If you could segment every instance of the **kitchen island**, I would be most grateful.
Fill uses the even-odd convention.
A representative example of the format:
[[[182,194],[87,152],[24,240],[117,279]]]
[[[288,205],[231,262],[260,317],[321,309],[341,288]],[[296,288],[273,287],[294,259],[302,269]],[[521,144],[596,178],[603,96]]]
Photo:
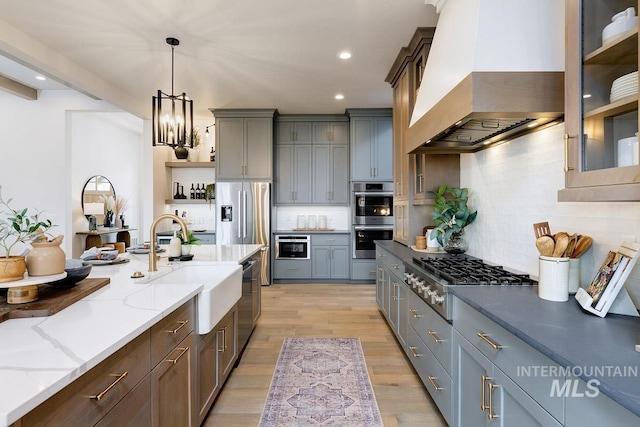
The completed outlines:
[[[52,316],[10,320],[0,323],[0,397],[0,426],[10,425],[129,343],[195,297],[204,287],[200,284],[166,284],[142,283],[191,263],[168,263],[165,251],[158,265],[158,272],[148,273],[148,255],[128,255],[131,261],[123,264],[94,266],[89,277],[97,278],[108,277],[111,283]],[[241,263],[260,250],[261,245],[195,246],[192,251],[195,262],[201,261],[211,265],[214,270],[216,264]],[[131,279],[132,274],[137,271],[142,272],[146,276],[141,279]]]

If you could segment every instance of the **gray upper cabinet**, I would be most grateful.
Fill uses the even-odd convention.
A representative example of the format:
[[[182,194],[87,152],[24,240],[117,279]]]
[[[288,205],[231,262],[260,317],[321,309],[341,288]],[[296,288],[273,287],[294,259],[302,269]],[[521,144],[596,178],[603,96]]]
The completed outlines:
[[[279,121],[278,123],[277,144],[297,143],[311,143],[312,139],[312,124],[307,122]]]
[[[351,181],[393,181],[393,142],[392,109],[348,109],[350,119],[351,167]]]
[[[255,179],[271,180],[273,167],[273,120],[278,111],[272,109],[248,110],[226,110],[216,109],[212,111],[216,119],[216,147],[217,155],[216,180]]]
[[[318,122],[313,124],[313,142],[316,143],[339,144],[348,144],[349,136],[349,127],[347,122]]]
[[[288,144],[276,145],[277,159],[275,177],[276,185],[276,204],[307,204],[311,203],[312,171],[312,146],[309,144],[300,145]]]
[[[348,205],[349,201],[349,123],[346,116],[330,115],[287,115],[279,117],[276,124],[277,128],[275,179],[275,204],[280,205],[305,204],[336,205]]]
[[[347,145],[313,145],[313,176],[314,180],[313,193],[313,204],[348,204],[349,200],[348,189],[348,156],[349,154]]]

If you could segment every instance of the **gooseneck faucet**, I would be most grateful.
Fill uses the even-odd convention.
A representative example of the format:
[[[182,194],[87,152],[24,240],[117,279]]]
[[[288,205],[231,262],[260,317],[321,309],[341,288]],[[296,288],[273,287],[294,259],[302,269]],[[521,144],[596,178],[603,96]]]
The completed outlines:
[[[150,232],[150,241],[149,264],[149,272],[157,271],[156,246],[156,229],[157,225],[161,220],[165,219],[169,219],[173,220],[181,226],[183,238],[187,238],[188,234],[188,229],[186,224],[183,219],[173,214],[162,214],[155,219],[151,225]]]

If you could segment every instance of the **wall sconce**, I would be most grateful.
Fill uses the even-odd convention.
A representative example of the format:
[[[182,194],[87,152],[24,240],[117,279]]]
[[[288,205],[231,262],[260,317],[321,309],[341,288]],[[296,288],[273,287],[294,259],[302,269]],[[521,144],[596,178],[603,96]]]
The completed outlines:
[[[193,134],[193,104],[192,100],[188,99],[185,93],[178,95],[174,95],[174,50],[175,46],[179,45],[179,40],[170,36],[165,42],[171,46],[172,53],[171,66],[171,94],[166,94],[159,90],[156,96],[152,96],[152,110],[153,146],[160,145],[160,146],[181,147],[187,145],[192,148],[194,147]]]
[[[211,124],[213,125],[206,126],[205,131],[205,138],[207,138],[207,140],[210,136],[209,128],[215,126],[215,124]]]
[[[87,218],[89,222],[89,230],[93,231],[97,230],[97,219],[94,215],[104,215],[104,203],[84,203],[84,214]]]

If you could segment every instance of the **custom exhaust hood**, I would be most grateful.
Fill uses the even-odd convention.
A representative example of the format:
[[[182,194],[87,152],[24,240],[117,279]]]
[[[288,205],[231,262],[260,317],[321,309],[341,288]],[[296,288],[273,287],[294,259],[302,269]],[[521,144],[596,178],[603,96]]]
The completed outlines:
[[[475,152],[562,120],[564,108],[564,2],[556,0],[541,0],[533,2],[522,0],[425,0],[427,4],[435,5],[440,14],[413,111],[407,138],[407,151],[413,153],[452,153]]]

